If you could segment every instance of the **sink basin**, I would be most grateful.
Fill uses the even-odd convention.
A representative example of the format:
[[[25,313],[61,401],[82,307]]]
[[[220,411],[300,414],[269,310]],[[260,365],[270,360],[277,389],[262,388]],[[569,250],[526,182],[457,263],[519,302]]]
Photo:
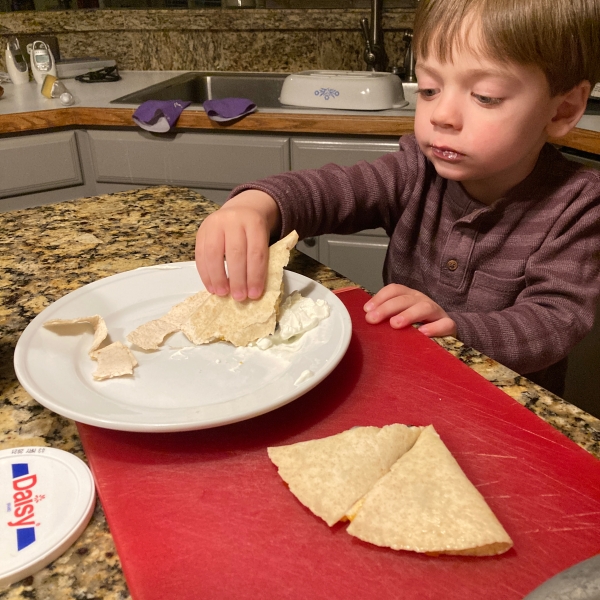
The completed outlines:
[[[140,104],[148,100],[178,100],[189,101],[194,105],[202,105],[206,100],[233,97],[241,97],[251,99],[260,108],[286,108],[279,100],[284,82],[289,77],[287,73],[208,72],[187,72],[165,81],[142,89],[111,101],[117,104]],[[408,104],[404,109],[414,109],[416,83],[403,83],[404,95]]]
[[[224,72],[189,72],[121,97],[111,101],[111,103],[132,104],[140,104],[148,100],[182,100],[201,105],[207,100],[231,97],[241,97],[250,99],[260,108],[282,108],[279,97],[283,83],[288,74],[282,73],[246,73]]]

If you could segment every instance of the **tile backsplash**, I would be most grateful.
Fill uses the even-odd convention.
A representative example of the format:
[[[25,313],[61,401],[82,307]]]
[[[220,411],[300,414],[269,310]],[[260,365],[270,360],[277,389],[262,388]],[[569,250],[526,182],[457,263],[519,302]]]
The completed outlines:
[[[12,34],[43,34],[57,36],[62,59],[89,56],[104,56],[116,59],[120,68],[127,70],[203,70],[293,72],[308,69],[330,69],[363,70],[365,66],[362,56],[364,44],[359,24],[361,18],[370,16],[368,9],[289,9],[285,10],[255,9],[240,10],[196,9],[189,10],[92,10],[0,13],[0,38]],[[413,27],[414,9],[386,9],[383,16],[384,42],[391,66],[401,65],[404,53],[404,30]],[[0,69],[5,71],[4,52],[0,52]]]

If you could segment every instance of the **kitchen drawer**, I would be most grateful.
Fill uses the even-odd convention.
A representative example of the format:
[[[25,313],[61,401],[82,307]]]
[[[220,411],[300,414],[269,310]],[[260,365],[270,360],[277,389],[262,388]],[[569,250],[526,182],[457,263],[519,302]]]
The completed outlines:
[[[103,183],[124,183],[148,185],[167,184],[214,189],[231,189],[239,184],[289,170],[289,138],[272,136],[186,133],[172,134],[154,134],[144,131],[100,131],[90,130],[89,134],[96,181]]]
[[[398,151],[399,147],[398,138],[372,139],[308,138],[296,138],[292,139],[291,154],[292,169],[295,170],[319,168],[329,163],[333,163],[344,166],[350,166],[362,160],[372,161],[390,152]]]
[[[0,139],[0,199],[56,189],[82,185],[83,177],[79,159],[75,131],[48,133],[38,135],[22,136]]]
[[[343,275],[364,287],[372,293],[379,291],[383,286],[383,280],[382,273],[389,240],[378,236],[372,236],[355,234],[350,236],[336,235],[329,235],[321,236],[319,243],[319,251],[320,261]]]

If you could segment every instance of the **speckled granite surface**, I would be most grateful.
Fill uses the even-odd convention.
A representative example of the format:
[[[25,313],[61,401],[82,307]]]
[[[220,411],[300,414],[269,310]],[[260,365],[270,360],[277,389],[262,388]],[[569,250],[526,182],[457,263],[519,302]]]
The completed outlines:
[[[4,214],[0,216],[0,449],[33,445],[60,448],[85,459],[74,423],[40,406],[18,385],[13,368],[14,348],[20,334],[32,318],[47,306],[67,293],[97,279],[142,266],[193,259],[195,233],[198,223],[217,207],[198,194],[184,188],[159,187],[85,199]],[[33,576],[0,591],[1,600],[34,599],[42,600],[85,599],[123,600],[130,598],[113,542],[99,503],[89,525],[79,540],[59,559]],[[439,344],[600,459],[600,421],[563,401],[452,338],[442,338]],[[289,267],[320,282],[330,289],[339,289],[353,283],[300,253],[295,253]]]
[[[89,56],[108,56],[116,59],[120,68],[131,70],[203,70],[291,72],[309,69],[337,69],[362,70],[366,67],[362,57],[364,45],[359,23],[361,17],[369,17],[369,9],[301,9],[279,10],[268,9],[234,10],[205,9],[183,10],[92,10],[0,13],[0,33],[40,33],[57,36],[62,58]],[[412,26],[414,9],[386,9],[383,20],[384,42],[391,65],[402,65],[405,43],[401,31]],[[0,70],[5,70],[3,51],[0,55]]]

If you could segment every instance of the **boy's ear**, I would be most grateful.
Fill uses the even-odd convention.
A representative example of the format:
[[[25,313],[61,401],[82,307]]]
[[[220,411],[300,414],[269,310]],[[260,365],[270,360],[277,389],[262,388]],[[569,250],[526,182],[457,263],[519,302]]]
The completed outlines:
[[[588,98],[591,90],[591,86],[589,81],[582,81],[568,92],[557,97],[558,103],[554,117],[548,124],[546,128],[549,137],[561,137],[567,134],[578,122],[585,111]]]

